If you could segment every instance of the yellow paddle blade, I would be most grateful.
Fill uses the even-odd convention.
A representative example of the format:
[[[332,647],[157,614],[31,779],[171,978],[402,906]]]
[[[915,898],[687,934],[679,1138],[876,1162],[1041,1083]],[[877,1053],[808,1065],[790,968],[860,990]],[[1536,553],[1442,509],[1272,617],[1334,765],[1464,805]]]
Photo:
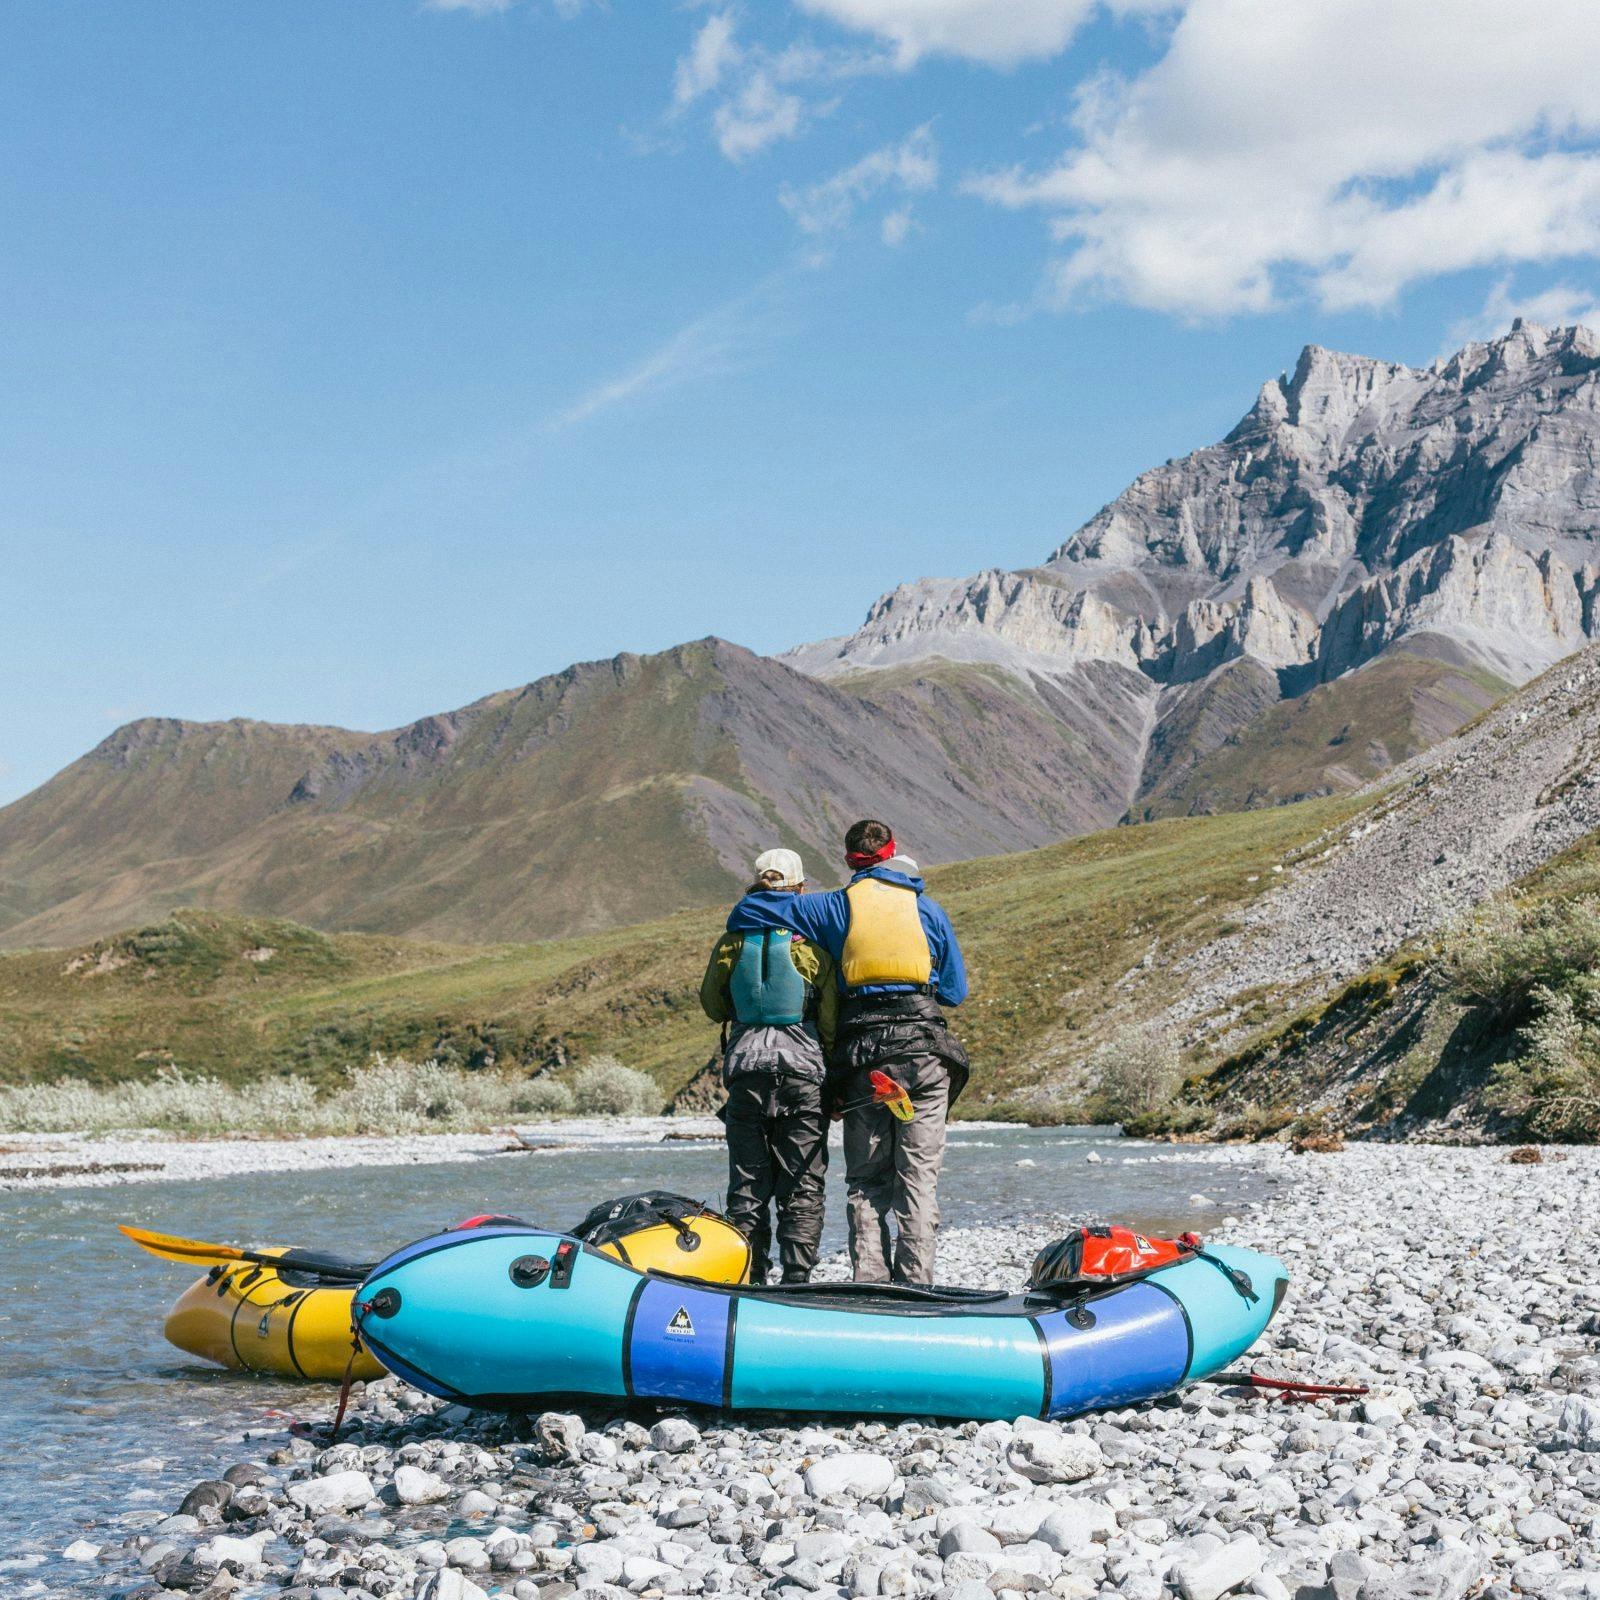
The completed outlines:
[[[258,1254],[229,1245],[191,1240],[119,1223],[118,1230],[143,1249],[159,1258],[203,1267],[251,1260]]]
[[[902,1122],[911,1122],[914,1118],[914,1109],[908,1093],[899,1082],[883,1072],[874,1070],[869,1075],[874,1100]]]

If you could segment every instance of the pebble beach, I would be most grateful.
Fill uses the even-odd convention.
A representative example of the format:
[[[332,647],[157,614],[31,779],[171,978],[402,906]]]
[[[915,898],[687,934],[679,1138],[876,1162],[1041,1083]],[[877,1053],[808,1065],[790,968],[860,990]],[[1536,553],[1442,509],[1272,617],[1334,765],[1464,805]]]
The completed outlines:
[[[1294,1156],[1277,1146],[1250,1149],[1263,1194],[1209,1233],[1279,1253],[1291,1268],[1291,1293],[1265,1338],[1238,1369],[1369,1387],[1363,1399],[1289,1404],[1225,1381],[1200,1384],[1158,1404],[1059,1423],[719,1415],[640,1408],[507,1417],[443,1406],[390,1378],[356,1389],[340,1443],[328,1443],[329,1391],[308,1389],[300,1418],[250,1430],[228,1444],[235,1463],[172,1505],[139,1504],[133,1462],[129,1508],[64,1551],[115,1595],[291,1596],[291,1600],[563,1600],[567,1595],[926,1595],[958,1600],[1029,1594],[1216,1600],[1229,1593],[1314,1600],[1600,1595],[1600,1150],[1545,1150],[1542,1162],[1512,1165],[1505,1150],[1363,1145],[1337,1154]],[[941,1235],[941,1280],[1007,1288],[1021,1282],[1041,1234],[1030,1227],[974,1226]],[[18,1562],[0,1562],[8,1596],[50,1592]]]

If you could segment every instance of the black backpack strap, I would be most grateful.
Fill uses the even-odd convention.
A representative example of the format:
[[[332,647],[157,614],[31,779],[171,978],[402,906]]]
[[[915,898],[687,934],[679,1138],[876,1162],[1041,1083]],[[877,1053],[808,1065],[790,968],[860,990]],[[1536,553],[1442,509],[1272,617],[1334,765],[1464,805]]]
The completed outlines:
[[[653,1222],[671,1226],[681,1238],[691,1233],[690,1221],[711,1213],[703,1203],[666,1191],[646,1191],[624,1196],[595,1207],[571,1232],[576,1237],[596,1247],[617,1242],[620,1236]]]

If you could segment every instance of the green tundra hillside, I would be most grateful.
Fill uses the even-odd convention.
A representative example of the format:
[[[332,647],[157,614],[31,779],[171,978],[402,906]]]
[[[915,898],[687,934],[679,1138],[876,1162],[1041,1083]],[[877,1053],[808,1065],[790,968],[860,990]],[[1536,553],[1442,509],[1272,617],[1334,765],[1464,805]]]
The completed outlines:
[[[802,849],[826,882],[843,829],[860,815],[893,816],[926,864],[1037,846],[1117,821],[1126,805],[1143,717],[1138,673],[1110,669],[1071,698],[978,666],[938,666],[842,689],[711,638],[646,657],[628,655],[582,665],[382,735],[265,724],[147,719],[127,725],[33,793],[0,810],[0,947],[78,944],[196,905],[231,915],[285,917],[320,928],[464,942],[557,938],[637,923],[736,895],[755,853],[779,838]]]
[[[694,995],[721,914],[706,910],[575,940],[471,947],[355,934],[326,935],[286,921],[185,910],[128,933],[83,946],[0,955],[0,1075],[10,1081],[71,1077],[102,1083],[154,1073],[165,1065],[231,1080],[292,1072],[327,1084],[377,1051],[540,1073],[600,1051],[650,1073],[670,1097],[704,1064],[715,1042]],[[931,873],[930,887],[950,910],[968,953],[974,995],[957,1019],[976,1066],[966,1114],[995,1113],[1082,1055],[1119,1023],[1118,980],[1144,961],[1154,939],[1171,955],[1227,930],[1232,914],[1273,882],[1273,869],[1354,809],[1344,800],[1109,830],[1043,849],[963,863]]]

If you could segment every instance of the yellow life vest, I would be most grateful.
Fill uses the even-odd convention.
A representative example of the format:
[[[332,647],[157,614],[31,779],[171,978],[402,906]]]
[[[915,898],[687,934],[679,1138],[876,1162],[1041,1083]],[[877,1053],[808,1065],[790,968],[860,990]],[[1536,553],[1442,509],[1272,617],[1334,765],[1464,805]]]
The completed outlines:
[[[877,984],[928,985],[932,975],[932,956],[918,910],[918,897],[915,890],[867,876],[854,882],[845,890],[850,910],[849,926],[842,953],[842,976],[846,990]]]

